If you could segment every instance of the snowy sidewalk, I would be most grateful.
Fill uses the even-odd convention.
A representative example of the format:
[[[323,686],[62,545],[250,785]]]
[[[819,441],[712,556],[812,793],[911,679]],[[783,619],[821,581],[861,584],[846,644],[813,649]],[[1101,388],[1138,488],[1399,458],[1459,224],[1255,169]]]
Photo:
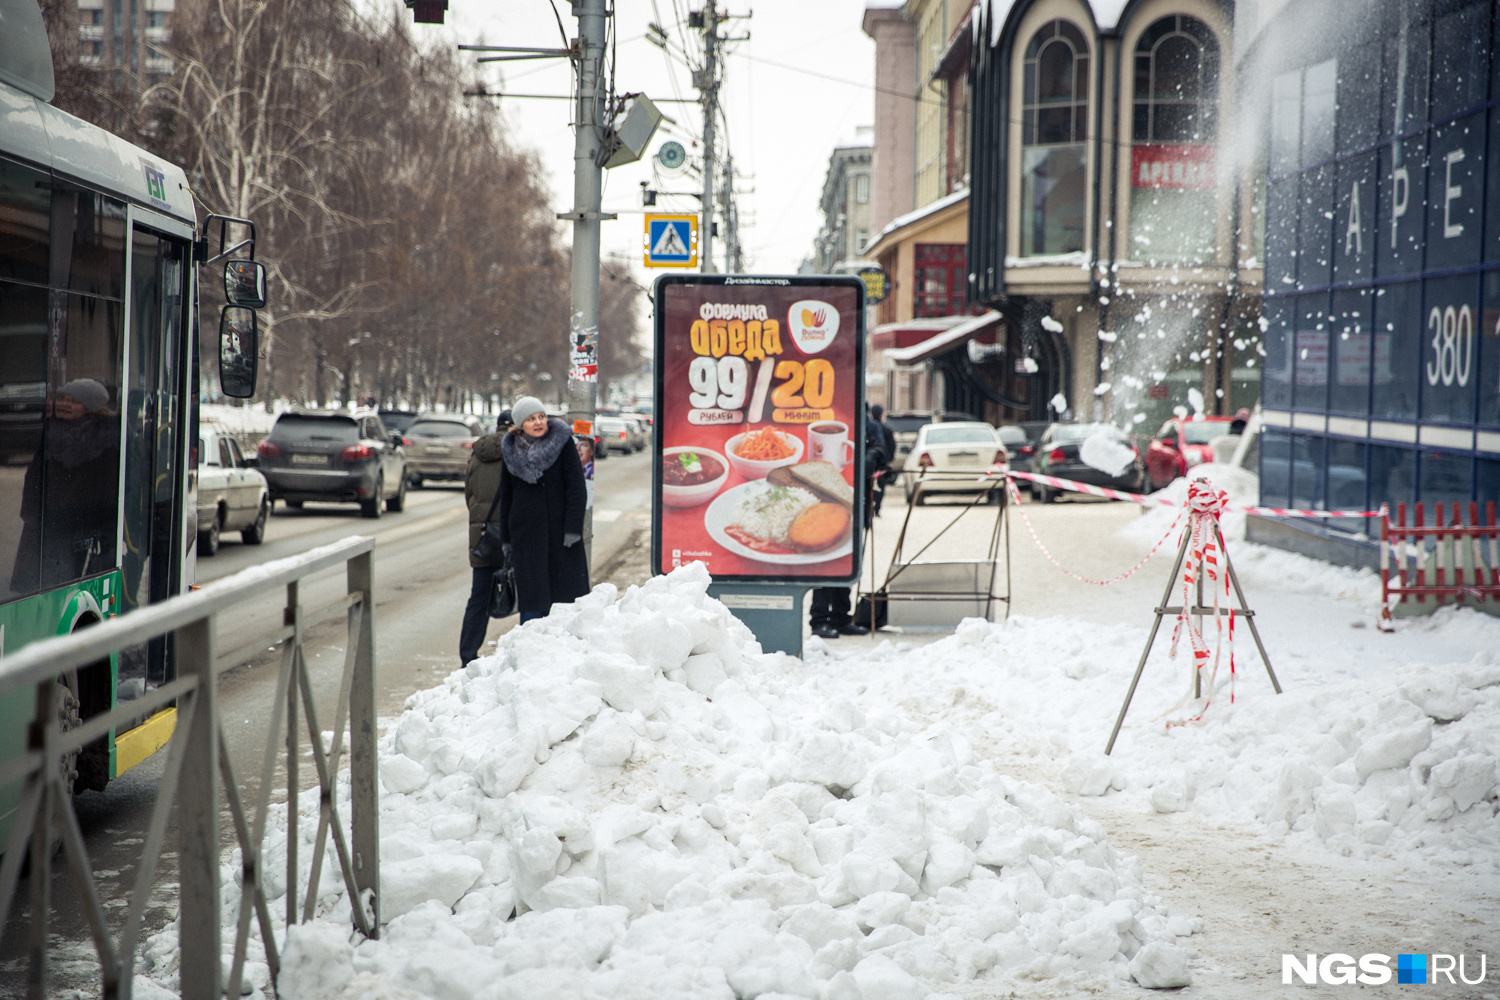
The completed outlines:
[[[281,984],[283,997],[575,998],[690,997],[843,1000],[920,1000],[928,996],[1140,995],[1140,982],[1178,985],[1192,958],[1192,996],[1279,997],[1281,952],[1482,951],[1499,920],[1494,751],[1500,743],[1500,622],[1468,612],[1406,622],[1395,636],[1375,633],[1371,578],[1231,541],[1230,547],[1286,693],[1274,695],[1249,641],[1242,641],[1233,705],[1226,680],[1201,723],[1167,728],[1162,718],[1186,689],[1186,667],[1159,642],[1113,758],[1101,753],[1172,561],[1170,548],[1130,582],[1103,590],[1072,582],[1047,563],[1014,525],[1016,603],[1009,623],[968,622],[953,635],[810,641],[804,661],[760,652],[744,627],[705,594],[707,575],[694,566],[618,595],[610,586],[502,637],[497,652],[413,699],[382,741],[382,940],[351,942],[343,886],[325,867],[317,923],[291,932]],[[1133,564],[1163,527],[1123,504],[1029,506],[1045,542],[1073,569],[1103,577]],[[147,946],[152,978],[173,987],[175,934],[162,934]],[[285,869],[285,817],[273,819],[265,868]],[[305,860],[316,823],[299,823]],[[226,881],[226,917],[239,896]]]

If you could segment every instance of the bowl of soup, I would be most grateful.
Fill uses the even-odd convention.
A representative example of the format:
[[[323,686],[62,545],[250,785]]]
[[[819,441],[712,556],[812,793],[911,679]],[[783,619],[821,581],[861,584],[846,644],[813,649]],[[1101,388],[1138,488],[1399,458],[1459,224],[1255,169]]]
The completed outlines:
[[[689,446],[680,446],[664,449],[662,461],[662,496],[664,505],[682,508],[694,507],[704,504],[715,496],[727,481],[729,466],[724,456],[712,450]]]

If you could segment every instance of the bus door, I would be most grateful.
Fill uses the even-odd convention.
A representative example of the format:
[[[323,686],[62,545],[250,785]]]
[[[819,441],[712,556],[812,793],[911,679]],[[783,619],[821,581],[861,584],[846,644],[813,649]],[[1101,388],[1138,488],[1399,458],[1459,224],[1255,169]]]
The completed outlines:
[[[191,354],[189,312],[192,248],[188,239],[142,225],[138,210],[131,233],[129,336],[126,363],[126,413],[124,486],[121,516],[123,611],[128,612],[184,591],[184,566],[197,530],[184,519],[196,517],[196,505],[190,494],[196,472],[187,450],[189,441],[196,445],[197,429],[184,424],[197,410],[190,403]],[[119,691],[122,699],[176,677],[169,637],[160,637],[121,654]]]

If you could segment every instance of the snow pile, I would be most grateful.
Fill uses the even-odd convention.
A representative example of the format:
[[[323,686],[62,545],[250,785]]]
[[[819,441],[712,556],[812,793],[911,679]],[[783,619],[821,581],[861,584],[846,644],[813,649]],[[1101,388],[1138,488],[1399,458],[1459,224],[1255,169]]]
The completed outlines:
[[[1275,696],[1250,642],[1240,644],[1236,701],[1231,705],[1227,670],[1220,670],[1221,687],[1200,724],[1166,728],[1162,716],[1186,689],[1186,656],[1169,662],[1159,641],[1112,757],[1101,753],[1143,644],[1146,630],[1068,620],[1012,618],[1007,626],[968,619],[953,637],[904,653],[885,645],[872,659],[829,661],[826,670],[869,678],[865,697],[875,703],[898,701],[909,711],[973,732],[985,748],[1053,759],[1041,769],[1081,796],[1117,795],[1121,805],[1159,813],[1189,811],[1270,835],[1328,847],[1341,854],[1384,855],[1500,870],[1496,747],[1500,747],[1500,669],[1492,652],[1476,653],[1469,664],[1416,663],[1400,645],[1382,665],[1371,652],[1331,641],[1298,654],[1272,646],[1285,692]],[[1473,634],[1459,637],[1471,649],[1500,649],[1500,624],[1472,612],[1454,612],[1433,627]],[[1434,644],[1433,639],[1412,635],[1412,642]],[[1400,644],[1406,636],[1378,638]]]
[[[706,593],[709,577],[698,563],[617,596],[611,585],[504,636],[497,651],[414,697],[381,744],[382,938],[346,944],[349,909],[341,881],[326,865],[319,889],[321,922],[293,931],[284,962],[283,997],[354,996],[396,987],[430,997],[714,997],[921,998],[940,985],[979,979],[1053,979],[1080,984],[1127,980],[1143,945],[1155,942],[1139,974],[1159,977],[1183,970],[1161,902],[1142,889],[1138,862],[1115,854],[1099,825],[1040,786],[1012,779],[976,757],[966,739],[945,725],[922,727],[879,706],[862,712],[828,676],[809,675],[796,658],[762,653],[747,629]],[[285,866],[284,816],[271,822],[265,867],[274,881]],[[301,798],[302,859],[309,856],[317,800]],[[170,943],[163,935],[152,967],[170,977]],[[237,858],[225,867],[226,915],[232,911]]]
[[[1221,529],[1230,548],[1230,556],[1242,583],[1258,583],[1285,591],[1353,598],[1377,609],[1380,596],[1379,576],[1366,568],[1356,569],[1323,562],[1296,553],[1244,542],[1246,515],[1230,509],[1220,516]],[[1190,479],[1205,478],[1217,489],[1227,494],[1230,505],[1257,506],[1259,493],[1258,476],[1237,466],[1206,462],[1189,470],[1189,476],[1177,478],[1151,496],[1170,501],[1174,506],[1147,506],[1139,519],[1131,522],[1121,531],[1123,536],[1148,545],[1155,543],[1182,514]]]

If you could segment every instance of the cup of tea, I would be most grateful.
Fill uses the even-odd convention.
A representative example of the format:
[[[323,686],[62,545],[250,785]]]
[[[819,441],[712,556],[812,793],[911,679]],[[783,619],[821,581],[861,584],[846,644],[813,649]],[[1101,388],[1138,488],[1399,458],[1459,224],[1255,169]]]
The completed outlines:
[[[849,437],[849,429],[847,424],[838,421],[820,420],[809,425],[807,435],[809,460],[828,462],[841,470],[853,461],[854,446]]]

